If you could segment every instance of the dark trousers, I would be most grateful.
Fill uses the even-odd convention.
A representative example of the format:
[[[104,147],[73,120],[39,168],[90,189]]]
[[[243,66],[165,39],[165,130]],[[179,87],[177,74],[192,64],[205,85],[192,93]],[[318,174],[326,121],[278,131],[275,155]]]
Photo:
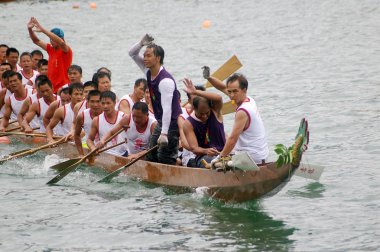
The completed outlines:
[[[178,154],[179,134],[178,126],[175,123],[175,126],[171,126],[169,129],[167,137],[168,137],[168,145],[165,147],[160,147],[146,155],[146,160],[149,161],[175,165]],[[161,133],[161,123],[158,122],[150,139],[149,148],[151,148],[157,145],[157,141]]]

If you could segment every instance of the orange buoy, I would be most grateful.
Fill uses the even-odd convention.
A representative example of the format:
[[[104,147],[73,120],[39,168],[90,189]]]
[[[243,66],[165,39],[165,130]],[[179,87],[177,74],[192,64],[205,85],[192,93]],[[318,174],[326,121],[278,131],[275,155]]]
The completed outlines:
[[[95,2],[91,2],[90,5],[91,10],[92,9],[96,9],[97,8],[97,4]]]
[[[210,27],[211,25],[211,21],[209,20],[204,20],[202,24],[202,27],[206,29]]]
[[[2,137],[0,137],[0,144],[10,144],[11,143],[10,139],[6,136]]]

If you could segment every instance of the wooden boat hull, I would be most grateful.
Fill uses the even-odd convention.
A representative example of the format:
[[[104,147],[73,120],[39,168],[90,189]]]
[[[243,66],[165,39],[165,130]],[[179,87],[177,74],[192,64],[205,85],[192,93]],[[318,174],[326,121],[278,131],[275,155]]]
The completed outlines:
[[[262,197],[266,195],[275,193],[285,185],[289,180],[296,168],[288,164],[276,169],[274,162],[260,166],[260,171],[243,171],[239,170],[223,172],[218,172],[215,170],[168,165],[140,160],[124,171],[124,175],[135,179],[154,184],[167,187],[178,192],[186,192],[201,188],[211,197],[226,202],[242,202]],[[113,172],[118,168],[128,163],[128,159],[123,157],[115,156],[107,153],[103,153],[97,157],[93,166],[99,167],[107,172]],[[77,156],[77,151],[74,145],[70,143],[65,143],[56,148],[43,150],[48,154],[56,154],[63,158],[71,158]],[[19,139],[25,138],[21,141],[31,141],[31,138],[17,137]]]

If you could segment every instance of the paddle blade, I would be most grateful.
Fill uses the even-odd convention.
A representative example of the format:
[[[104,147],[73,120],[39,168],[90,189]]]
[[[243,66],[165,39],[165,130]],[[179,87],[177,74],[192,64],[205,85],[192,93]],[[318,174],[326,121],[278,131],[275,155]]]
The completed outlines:
[[[234,55],[217,70],[210,76],[212,76],[222,81],[224,80],[240,68],[242,67],[242,64],[241,63],[235,55]],[[207,88],[212,87],[212,84],[209,82],[207,82],[205,86]]]
[[[236,111],[237,105],[232,103],[231,101],[224,103],[222,109],[222,113],[223,115],[232,113]]]
[[[75,170],[82,162],[82,160],[80,160],[65,169],[52,179],[51,180],[46,183],[48,184],[54,184],[58,182],[66,176],[71,172]]]
[[[50,169],[54,169],[58,171],[59,172],[60,172],[64,170],[68,167],[74,164],[80,160],[82,158],[73,158],[75,159],[70,159],[66,161],[59,163],[50,167]]]
[[[305,165],[305,164],[301,162],[300,167],[296,170],[294,174],[298,176],[314,180],[318,181],[324,169],[324,167],[319,165],[311,164],[313,165]]]

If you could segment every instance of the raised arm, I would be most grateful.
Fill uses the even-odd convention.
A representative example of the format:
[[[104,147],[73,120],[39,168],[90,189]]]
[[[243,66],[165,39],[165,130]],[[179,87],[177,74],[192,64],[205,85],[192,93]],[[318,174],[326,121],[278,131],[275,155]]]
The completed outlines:
[[[35,44],[40,47],[44,50],[46,51],[47,49],[47,44],[39,39],[36,35],[33,29],[35,26],[34,22],[34,18],[32,17],[28,23],[27,26],[29,33],[29,35],[34,44]]]
[[[47,30],[43,27],[40,24],[37,20],[36,18],[32,17],[32,21],[34,25],[36,33],[37,32],[41,32],[48,36],[53,42],[57,43],[63,52],[67,52],[69,51],[69,47],[68,46],[64,40],[48,30]]]
[[[203,72],[203,77],[211,83],[214,87],[222,92],[228,96],[226,85],[221,81],[218,79],[214,77],[210,76],[210,68],[208,66],[204,66],[203,68],[202,66]]]
[[[129,55],[135,62],[144,73],[145,74],[146,74],[148,70],[145,66],[143,61],[143,57],[139,54],[142,47],[151,44],[154,39],[153,37],[147,34],[145,34],[143,38],[138,42],[132,46],[132,47],[129,51]]]
[[[195,89],[195,87],[190,79],[185,78],[183,82],[185,85],[185,92],[189,94],[190,95],[194,95],[203,97],[212,102],[212,107],[211,107],[218,115],[218,117],[221,117],[221,110],[223,106],[223,101],[222,96],[218,95],[218,94],[206,91],[199,90]]]
[[[167,135],[168,133],[169,128],[171,120],[172,112],[172,105],[173,95],[175,88],[175,84],[173,80],[168,78],[166,78],[160,81],[159,90],[161,94],[161,103],[163,112],[162,119],[162,127],[161,134]]]

